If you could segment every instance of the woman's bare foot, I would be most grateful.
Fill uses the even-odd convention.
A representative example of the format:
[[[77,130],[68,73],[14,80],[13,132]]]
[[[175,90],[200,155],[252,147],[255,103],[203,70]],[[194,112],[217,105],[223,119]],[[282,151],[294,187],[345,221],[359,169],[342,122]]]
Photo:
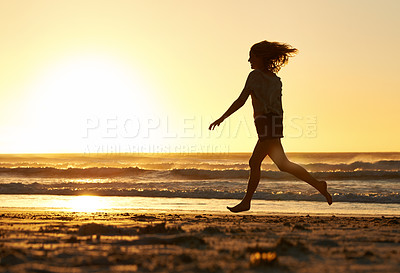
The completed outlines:
[[[332,198],[331,194],[327,191],[327,185],[326,181],[318,181],[321,182],[320,186],[317,187],[317,189],[326,199],[329,205],[333,204],[332,203]]]
[[[227,207],[230,211],[236,213],[249,210],[250,208],[250,203],[246,203],[242,201],[243,202],[241,202],[237,205],[233,207]]]

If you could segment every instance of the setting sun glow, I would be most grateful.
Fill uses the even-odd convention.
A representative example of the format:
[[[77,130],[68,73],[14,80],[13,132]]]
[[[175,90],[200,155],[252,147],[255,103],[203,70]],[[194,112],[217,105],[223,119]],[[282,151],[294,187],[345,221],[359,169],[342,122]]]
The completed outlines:
[[[0,45],[0,153],[81,153],[87,150],[88,145],[96,151],[142,151],[153,151],[149,147],[171,148],[163,151],[214,152],[201,147],[221,148],[225,152],[248,152],[253,149],[256,137],[252,119],[250,102],[228,119],[232,129],[246,122],[249,129],[230,132],[229,136],[217,133],[207,134],[209,122],[219,117],[239,95],[249,72],[248,53],[251,45],[262,40],[286,42],[299,49],[299,53],[278,73],[283,82],[284,134],[283,142],[287,151],[295,152],[358,151],[399,151],[397,118],[400,114],[398,106],[400,85],[397,76],[400,40],[398,33],[400,22],[398,15],[400,1],[327,1],[312,0],[302,4],[298,1],[238,1],[204,1],[196,3],[189,1],[57,1],[41,0],[37,1],[1,1],[0,6],[0,33],[3,41]],[[379,57],[383,51],[388,53],[388,59]],[[91,130],[91,136],[87,137],[88,126]],[[138,128],[144,134],[135,134]],[[27,4],[21,9],[21,2]]]

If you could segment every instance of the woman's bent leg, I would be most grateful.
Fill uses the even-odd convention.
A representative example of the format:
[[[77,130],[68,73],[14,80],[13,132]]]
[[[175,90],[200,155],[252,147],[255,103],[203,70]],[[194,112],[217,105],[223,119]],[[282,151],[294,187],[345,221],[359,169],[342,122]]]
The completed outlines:
[[[318,190],[326,199],[329,205],[333,204],[332,203],[332,198],[327,189],[327,183],[324,181],[319,181],[312,177],[310,173],[308,172],[302,167],[288,160],[281,144],[280,139],[274,139],[268,149],[268,154],[273,161],[278,167],[282,171],[287,172],[302,180],[306,182]]]
[[[260,171],[262,161],[267,156],[268,150],[266,143],[258,141],[255,147],[252,155],[249,161],[250,169],[250,175],[249,179],[246,193],[242,201],[237,205],[233,207],[228,207],[229,211],[236,212],[246,211],[250,209],[251,200],[256,189],[259,183],[261,170]]]

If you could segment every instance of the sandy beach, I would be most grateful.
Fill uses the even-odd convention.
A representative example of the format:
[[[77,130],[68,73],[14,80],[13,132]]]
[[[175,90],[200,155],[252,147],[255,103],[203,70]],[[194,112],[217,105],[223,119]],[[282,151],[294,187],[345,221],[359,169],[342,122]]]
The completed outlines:
[[[143,212],[137,213],[71,212],[8,211],[0,213],[0,272],[266,272],[398,272],[400,265],[400,217],[358,217],[303,215],[296,216],[280,215],[222,214],[170,213]]]

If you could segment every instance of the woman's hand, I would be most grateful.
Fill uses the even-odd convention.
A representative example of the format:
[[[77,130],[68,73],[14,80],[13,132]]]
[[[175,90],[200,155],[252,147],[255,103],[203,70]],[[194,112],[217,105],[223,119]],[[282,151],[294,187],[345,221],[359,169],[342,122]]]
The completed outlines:
[[[209,130],[213,130],[216,126],[218,126],[223,122],[225,118],[222,117],[220,118],[215,121],[209,126]]]

